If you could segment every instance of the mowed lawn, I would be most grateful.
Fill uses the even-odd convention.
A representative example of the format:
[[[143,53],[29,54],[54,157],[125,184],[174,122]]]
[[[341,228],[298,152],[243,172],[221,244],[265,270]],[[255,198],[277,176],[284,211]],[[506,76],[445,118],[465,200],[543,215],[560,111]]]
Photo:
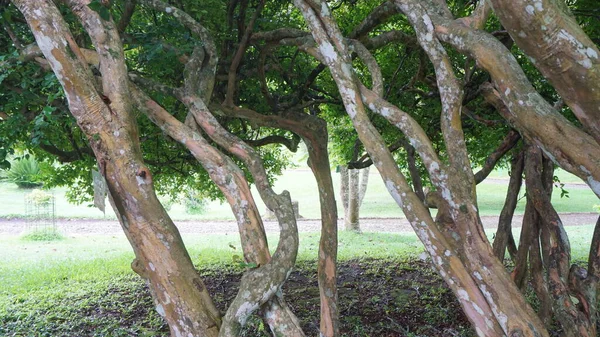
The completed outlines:
[[[132,293],[137,294],[142,284],[129,267],[135,255],[123,234],[113,236],[101,235],[67,235],[59,241],[33,241],[14,236],[0,236],[0,335],[21,327],[34,335],[52,335],[56,329],[67,329],[70,325],[77,331],[70,335],[79,335],[84,328],[91,329],[96,333],[121,331],[124,336],[133,333],[140,335],[161,335],[155,329],[165,330],[164,324],[152,309],[151,301],[146,294],[141,304],[130,298],[119,305],[119,315],[90,316],[80,313],[114,306],[117,298]],[[427,266],[414,268],[424,249],[413,233],[356,233],[341,231],[339,235],[339,258],[341,265],[360,266],[373,262],[379,275],[385,266],[395,266],[393,270],[418,270],[426,280],[436,276],[423,276],[432,270]],[[183,238],[192,259],[201,273],[210,274],[212,270],[241,272],[241,249],[238,235],[211,235],[185,234]],[[278,179],[275,185],[276,192],[287,188],[300,205],[300,214],[307,218],[319,218],[319,207],[316,184],[310,170],[290,170]],[[377,173],[373,170],[361,212],[362,217],[403,217],[398,208],[389,195]],[[506,173],[494,172],[493,179],[478,186],[479,206],[483,215],[498,215],[502,206],[506,191]],[[583,185],[568,187],[569,198],[561,198],[555,193],[554,201],[559,212],[593,212],[598,199]],[[25,210],[25,196],[29,191],[20,190],[8,183],[0,183],[0,217],[21,217]],[[104,215],[96,209],[82,205],[75,206],[67,203],[64,197],[65,189],[54,189],[57,216],[63,218],[114,218],[113,214]],[[586,261],[594,225],[567,226],[574,262]],[[297,269],[314,277],[315,271],[302,266],[314,264],[318,257],[319,233],[301,233]],[[189,216],[182,205],[173,205],[170,214],[175,220],[192,219],[232,219],[228,205],[211,201],[206,214]],[[423,292],[432,292],[431,299],[453,298],[445,288],[439,279],[433,286],[414,285]],[[442,323],[434,317],[447,317],[446,310],[448,303],[441,301],[431,305],[439,309],[429,311],[434,318],[426,318],[427,323],[434,327]],[[139,320],[132,323],[118,318],[135,312]],[[560,173],[562,182],[577,182],[576,178]],[[275,235],[269,235],[269,246],[275,249],[278,239]],[[339,190],[339,174],[333,173],[337,194]],[[363,324],[349,322],[346,318],[344,326],[359,327]],[[524,199],[519,202],[518,212],[523,212]],[[381,296],[373,296],[370,300],[379,304]],[[342,216],[341,200],[337,196],[340,216]],[[407,286],[401,283],[395,291],[401,291]],[[265,209],[263,203],[257,200],[261,212]],[[516,228],[514,235],[518,238],[520,228]],[[50,308],[61,308],[57,313]],[[493,237],[493,229],[487,235]]]
[[[25,289],[66,279],[105,277],[115,273],[130,272],[129,263],[133,257],[131,248],[122,235],[114,236],[67,236],[63,241],[47,242],[24,241],[14,236],[0,236],[0,280],[5,290],[15,287]],[[340,237],[340,259],[371,257],[415,256],[423,251],[420,243],[414,234],[367,233],[363,235],[341,232]],[[194,261],[200,265],[230,263],[238,260],[240,253],[239,237],[235,235],[185,235],[184,239]],[[288,170],[275,184],[276,191],[289,190],[295,200],[299,201],[301,215],[307,218],[319,218],[319,208],[316,183],[310,170]],[[374,169],[370,176],[369,185],[361,210],[361,217],[399,217],[403,216],[389,195],[377,173]],[[494,172],[490,180],[478,186],[479,206],[483,215],[498,215],[503,204],[506,191],[506,172]],[[559,212],[593,212],[598,198],[584,185],[568,187],[569,198],[559,198],[560,192],[555,193],[554,202]],[[21,190],[8,183],[0,183],[0,217],[21,216],[24,212],[25,195],[28,191]],[[57,217],[66,218],[89,217],[97,218],[110,217],[93,208],[82,205],[75,206],[67,203],[64,197],[65,189],[55,189]],[[174,219],[232,219],[228,204],[210,202],[207,213],[200,215],[187,215],[182,205],[174,205],[170,213]],[[568,227],[574,258],[585,260],[593,230],[593,223],[586,226]],[[302,233],[299,260],[315,260],[317,255],[319,233]],[[559,170],[560,181],[574,184],[578,179]],[[336,194],[339,190],[339,174],[333,172]],[[276,247],[277,236],[270,236],[270,247]],[[517,212],[523,212],[524,198],[521,198]],[[261,211],[265,209],[261,201],[257,200]],[[340,218],[344,215],[339,205]],[[518,238],[518,227],[514,233]],[[494,235],[491,229],[487,235]]]
[[[291,194],[292,199],[299,202],[300,213],[304,218],[315,219],[320,218],[320,207],[316,182],[310,170],[306,169],[287,170],[275,183],[274,188],[277,193],[287,189]],[[554,204],[558,212],[586,213],[594,212],[594,205],[600,203],[592,191],[576,177],[559,169],[557,173],[562,183],[568,183],[566,188],[569,197],[560,198],[560,191],[556,186],[553,200]],[[368,187],[361,209],[361,216],[374,218],[381,217],[404,217],[401,211],[389,194],[376,170],[371,169]],[[504,171],[495,171],[490,178],[477,186],[478,204],[482,215],[498,215],[503,205],[508,183],[508,173]],[[56,216],[62,218],[114,218],[114,214],[108,205],[106,215],[97,209],[86,204],[78,205],[69,204],[64,197],[67,188],[58,188],[52,190],[56,198]],[[19,189],[13,184],[5,183],[0,183],[0,217],[19,217],[25,213],[25,195],[31,191]],[[210,201],[205,213],[198,215],[187,214],[183,205],[173,204],[169,213],[174,220],[210,219],[234,220],[228,204],[217,201]],[[334,171],[332,173],[340,217],[344,216],[339,195],[339,185],[340,175]],[[258,196],[257,191],[253,189],[257,204],[261,212],[265,212],[266,208]],[[524,210],[525,199],[521,198],[516,212],[521,214]]]

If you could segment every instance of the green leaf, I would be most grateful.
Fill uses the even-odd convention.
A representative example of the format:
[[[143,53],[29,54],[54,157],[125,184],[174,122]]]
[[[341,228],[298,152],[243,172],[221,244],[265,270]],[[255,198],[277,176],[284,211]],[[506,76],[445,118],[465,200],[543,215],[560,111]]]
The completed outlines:
[[[98,13],[101,18],[106,21],[110,20],[110,12],[108,8],[104,7],[100,1],[98,0],[94,0],[88,4],[89,8]]]
[[[102,4],[97,0],[93,0],[88,6],[89,8],[96,12],[99,12],[101,8],[103,8]]]
[[[106,7],[102,7],[98,12],[101,18],[106,21],[110,20],[110,12]]]

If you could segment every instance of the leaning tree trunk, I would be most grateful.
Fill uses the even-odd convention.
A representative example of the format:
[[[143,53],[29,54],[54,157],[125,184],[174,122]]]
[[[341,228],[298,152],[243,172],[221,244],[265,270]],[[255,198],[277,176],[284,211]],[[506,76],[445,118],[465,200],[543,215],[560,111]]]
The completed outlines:
[[[388,189],[409,220],[434,261],[435,266],[457,296],[467,315],[481,336],[497,336],[501,334],[521,334],[527,336],[548,336],[542,323],[526,302],[499,262],[493,255],[492,250],[484,234],[473,197],[474,178],[466,154],[460,121],[460,104],[462,100],[462,92],[451,70],[450,62],[438,41],[431,38],[433,33],[429,17],[418,5],[404,2],[399,4],[417,31],[418,38],[434,64],[438,78],[438,87],[448,89],[441,91],[443,104],[442,125],[450,162],[449,166],[441,162],[423,131],[411,117],[360,84],[353,72],[348,48],[326,4],[319,1],[309,1],[296,0],[295,4],[302,12],[314,37],[318,50],[304,48],[328,66],[338,87],[347,112],[352,120],[361,140],[379,171]],[[365,105],[394,123],[411,141],[427,168],[433,183],[437,187],[447,209],[452,228],[442,231],[431,218],[427,210],[399,172],[393,158],[385,146],[381,137],[370,122],[366,113]],[[370,62],[367,54],[360,57],[366,62]]]
[[[217,336],[221,323],[220,314],[214,305],[185,248],[177,229],[159,202],[154,192],[151,174],[142,161],[135,121],[129,101],[129,90],[121,43],[112,20],[105,21],[84,2],[72,1],[67,2],[83,23],[99,53],[102,77],[101,92],[96,88],[95,80],[59,11],[51,1],[14,0],[13,2],[23,14],[29,25],[43,54],[49,62],[66,95],[70,110],[88,139],[96,157],[100,171],[106,179],[114,208],[124,231],[134,250],[136,258],[131,267],[148,280],[157,310],[168,322],[172,335]]]
[[[555,0],[540,0],[532,3],[524,1],[520,2],[497,0],[491,0],[494,11],[502,24],[515,42],[534,62],[532,63],[550,82],[571,109],[586,130],[600,143],[600,111],[598,107],[600,103],[600,50],[596,45],[585,33],[568,10],[564,2]]]
[[[194,124],[188,121],[191,126],[186,125],[177,120],[136,88],[134,95],[139,107],[148,117],[171,137],[186,146],[207,171],[214,182],[221,190],[230,204],[239,226],[245,260],[259,267],[246,273],[239,292],[246,295],[241,299],[239,293],[235,301],[231,304],[220,331],[221,336],[235,336],[241,334],[241,329],[250,314],[263,305],[263,316],[273,332],[290,336],[304,336],[298,321],[277,292],[273,293],[273,289],[279,289],[287,277],[287,271],[294,265],[298,244],[296,224],[291,202],[288,197],[274,194],[268,184],[268,180],[260,159],[251,149],[219,128],[213,128],[206,133],[214,137],[230,138],[228,144],[237,145],[239,157],[246,162],[250,157],[254,162],[250,169],[263,199],[268,206],[274,209],[281,227],[280,242],[273,259],[268,249],[263,224],[249,187],[242,171],[232,160],[210,145],[194,128]],[[205,121],[211,119],[204,110]],[[246,305],[246,310],[239,310],[242,305]]]

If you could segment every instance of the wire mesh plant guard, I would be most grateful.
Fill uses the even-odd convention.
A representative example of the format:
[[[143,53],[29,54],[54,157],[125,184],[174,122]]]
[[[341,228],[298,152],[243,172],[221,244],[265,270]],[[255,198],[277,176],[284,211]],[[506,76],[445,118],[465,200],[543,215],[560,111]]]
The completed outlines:
[[[25,195],[25,204],[26,226],[28,231],[49,230],[56,231],[55,198],[53,194],[35,188],[31,193]]]

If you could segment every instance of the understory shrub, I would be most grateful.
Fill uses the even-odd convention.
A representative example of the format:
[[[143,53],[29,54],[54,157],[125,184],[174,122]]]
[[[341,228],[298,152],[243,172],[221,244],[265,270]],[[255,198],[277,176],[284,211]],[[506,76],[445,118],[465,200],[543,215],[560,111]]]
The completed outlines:
[[[31,156],[27,156],[16,160],[12,161],[10,170],[6,171],[5,176],[8,181],[16,184],[20,188],[33,188],[42,186],[40,178],[40,168],[38,163],[36,159]]]

